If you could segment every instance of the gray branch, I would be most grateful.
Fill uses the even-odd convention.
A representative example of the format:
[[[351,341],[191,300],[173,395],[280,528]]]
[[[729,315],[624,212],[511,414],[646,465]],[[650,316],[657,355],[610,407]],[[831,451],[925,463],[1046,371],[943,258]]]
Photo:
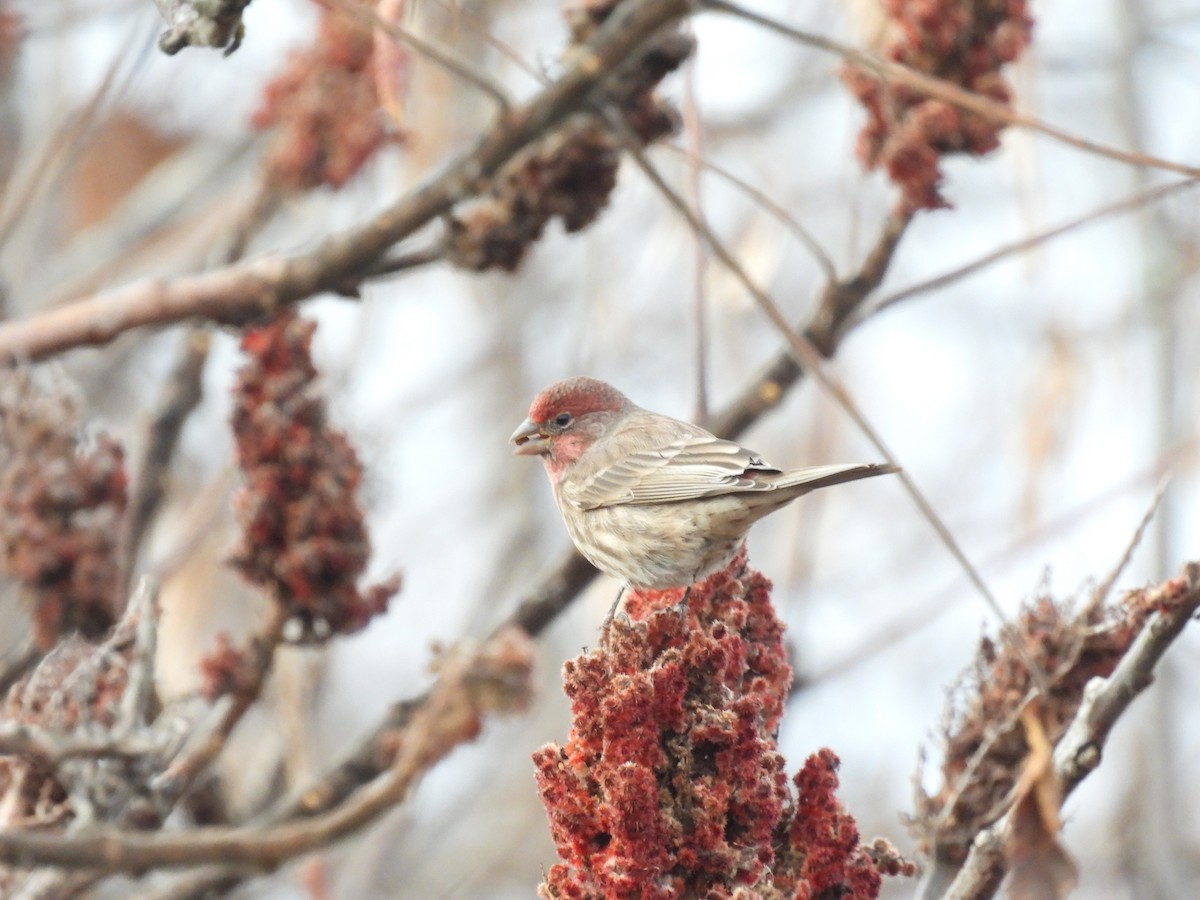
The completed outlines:
[[[244,33],[242,15],[251,0],[154,0],[162,17],[169,27],[159,39],[159,47],[166,54],[173,55],[188,46],[197,46],[222,48],[227,56],[236,50],[240,44]]]

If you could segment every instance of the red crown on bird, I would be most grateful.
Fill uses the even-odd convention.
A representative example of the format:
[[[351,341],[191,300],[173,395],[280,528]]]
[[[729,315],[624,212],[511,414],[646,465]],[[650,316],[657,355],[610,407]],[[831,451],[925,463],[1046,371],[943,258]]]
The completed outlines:
[[[566,412],[575,417],[596,411],[620,409],[629,402],[625,395],[605,382],[585,376],[580,376],[561,381],[546,389],[535,398],[529,410],[529,420],[535,423],[547,422],[559,413]]]

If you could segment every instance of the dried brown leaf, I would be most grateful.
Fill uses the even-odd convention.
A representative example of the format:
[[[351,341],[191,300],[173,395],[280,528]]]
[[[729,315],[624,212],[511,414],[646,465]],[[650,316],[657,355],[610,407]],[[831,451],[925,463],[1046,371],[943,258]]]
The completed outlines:
[[[1010,872],[1008,895],[1015,900],[1063,900],[1076,885],[1078,873],[1074,862],[1059,841],[1061,789],[1053,767],[1053,747],[1047,735],[1040,702],[1035,698],[1022,712],[1021,719],[1029,751],[1016,784],[1011,826],[1005,850]]]

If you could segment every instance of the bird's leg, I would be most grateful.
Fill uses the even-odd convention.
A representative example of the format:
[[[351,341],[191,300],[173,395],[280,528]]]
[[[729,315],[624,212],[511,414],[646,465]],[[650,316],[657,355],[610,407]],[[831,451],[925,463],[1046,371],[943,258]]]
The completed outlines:
[[[679,601],[673,607],[674,611],[679,615],[681,619],[686,620],[688,612],[688,603],[693,585],[689,584],[682,595]]]
[[[697,570],[693,575],[681,598],[674,607],[675,611],[679,614],[680,618],[686,622],[688,611],[688,602],[693,588],[697,582],[700,575],[700,570]]]
[[[623,585],[620,589],[603,622],[601,631],[602,639],[602,644],[607,643],[607,637],[612,622],[627,587]]]

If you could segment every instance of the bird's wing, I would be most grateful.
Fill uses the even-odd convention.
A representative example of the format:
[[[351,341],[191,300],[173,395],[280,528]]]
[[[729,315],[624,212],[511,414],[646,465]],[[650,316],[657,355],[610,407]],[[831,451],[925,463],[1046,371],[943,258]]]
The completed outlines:
[[[658,446],[622,455],[586,478],[563,485],[563,496],[582,510],[625,504],[667,503],[746,490],[770,490],[775,486],[769,481],[757,481],[755,475],[779,474],[780,470],[768,465],[759,456],[732,442],[703,433],[683,436]]]

